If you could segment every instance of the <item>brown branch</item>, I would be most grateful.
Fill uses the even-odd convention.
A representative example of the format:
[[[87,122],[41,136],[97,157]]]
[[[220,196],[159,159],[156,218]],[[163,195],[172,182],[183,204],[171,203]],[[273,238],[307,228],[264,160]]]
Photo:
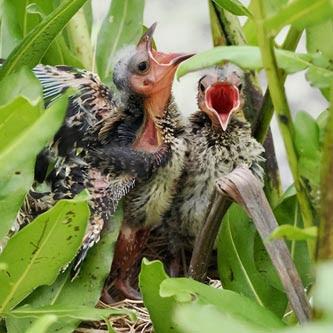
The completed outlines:
[[[281,280],[291,305],[300,323],[305,323],[311,316],[311,308],[307,299],[301,280],[294,264],[287,246],[284,240],[274,240],[268,241],[267,239],[278,224],[269,205],[260,183],[248,168],[244,167],[238,167],[231,173],[217,182],[217,187],[222,197],[229,196],[236,202],[244,208],[253,221],[264,243],[266,249]]]
[[[189,276],[196,280],[200,281],[204,281],[206,277],[209,261],[211,254],[223,217],[227,211],[231,204],[231,202],[227,196],[220,195],[216,189],[215,190],[212,196],[212,200],[206,216],[204,220],[205,222],[201,229],[199,234],[196,238],[189,268]]]

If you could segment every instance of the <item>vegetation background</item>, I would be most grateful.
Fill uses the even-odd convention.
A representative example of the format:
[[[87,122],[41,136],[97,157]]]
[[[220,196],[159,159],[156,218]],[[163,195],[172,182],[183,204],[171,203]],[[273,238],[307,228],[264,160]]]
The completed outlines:
[[[140,288],[156,332],[248,332],[333,332],[333,289],[331,281],[333,272],[333,220],[333,153],[333,88],[333,6],[331,0],[253,0],[248,7],[236,0],[214,0],[194,15],[196,20],[188,16],[197,3],[146,1],[146,22],[144,18],[144,0],[113,0],[111,5],[93,0],[99,11],[109,12],[101,25],[93,25],[91,2],[84,0],[1,0],[0,4],[1,14],[0,46],[1,57],[7,59],[0,71],[0,244],[4,248],[0,256],[0,332],[71,332],[83,321],[105,320],[106,329],[112,333],[112,317],[125,315],[134,321],[134,314],[127,309],[95,308],[112,260],[112,251],[122,218],[121,207],[112,219],[100,242],[89,254],[77,279],[72,281],[68,269],[63,273],[62,268],[72,261],[80,245],[89,215],[88,194],[84,192],[72,200],[62,200],[8,240],[6,236],[33,181],[33,171],[36,155],[49,142],[63,121],[69,92],[45,109],[40,86],[30,70],[40,62],[54,65],[61,63],[96,71],[107,84],[111,82],[112,70],[111,61],[117,50],[127,43],[134,43],[143,31],[143,23],[161,21],[161,40],[157,39],[158,48],[173,50],[205,50],[181,65],[177,74],[178,78],[202,68],[228,60],[254,72],[265,71],[269,87],[257,122],[253,119],[256,108],[249,108],[248,115],[252,120],[255,136],[263,143],[269,127],[274,106],[279,128],[275,135],[285,147],[287,159],[278,157],[280,163],[288,162],[292,177],[282,187],[277,176],[278,169],[267,167],[266,192],[279,226],[268,239],[261,239],[252,221],[240,207],[233,205],[224,219],[217,241],[217,263],[220,279],[225,289],[216,289],[188,278],[168,278],[160,262],[143,261],[140,276]],[[300,317],[278,275],[266,250],[267,242],[282,238],[286,240],[308,297],[312,302],[311,316]],[[283,85],[285,76],[300,72],[302,84]],[[160,4],[164,13],[160,20],[154,7]],[[183,110],[195,110],[194,101],[191,107],[180,100]],[[177,25],[173,24],[171,9],[176,11]],[[211,50],[209,28],[212,33],[215,49]],[[242,31],[237,17],[247,22]],[[184,95],[177,83],[178,98]],[[251,75],[252,84],[256,85],[256,75]],[[298,44],[302,53],[293,53]],[[267,156],[273,157],[274,152],[267,149]],[[313,105],[313,96],[321,101]],[[287,173],[281,168],[283,179]],[[197,38],[209,44],[200,44]],[[193,82],[193,76],[186,79]]]

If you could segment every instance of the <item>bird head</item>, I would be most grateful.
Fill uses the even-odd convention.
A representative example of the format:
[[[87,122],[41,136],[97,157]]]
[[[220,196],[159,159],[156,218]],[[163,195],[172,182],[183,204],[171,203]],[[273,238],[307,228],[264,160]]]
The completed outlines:
[[[214,127],[221,128],[225,132],[231,119],[236,112],[241,110],[244,102],[242,87],[244,79],[244,74],[240,68],[232,64],[229,63],[220,68],[210,71],[199,80],[197,97],[200,110],[206,113],[210,119]]]
[[[156,51],[153,47],[153,34],[157,25],[155,22],[142,36],[135,48],[131,50],[130,54],[126,57],[119,60],[115,67],[114,74],[114,82],[119,89],[128,88],[133,93],[146,97],[150,97],[157,94],[163,90],[167,90],[171,91],[174,75],[179,64],[193,55],[188,53],[165,53]]]

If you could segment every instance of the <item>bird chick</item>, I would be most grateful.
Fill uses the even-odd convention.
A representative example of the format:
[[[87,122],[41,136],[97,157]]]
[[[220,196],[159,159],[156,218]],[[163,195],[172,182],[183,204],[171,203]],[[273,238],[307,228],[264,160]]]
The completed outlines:
[[[195,238],[200,232],[211,201],[217,179],[226,175],[238,166],[246,165],[261,179],[264,171],[260,165],[264,160],[262,156],[264,149],[251,135],[250,125],[245,119],[243,114],[244,100],[244,74],[241,69],[232,64],[226,64],[221,68],[216,68],[209,70],[201,78],[198,83],[197,100],[199,111],[191,115],[186,130],[186,150],[184,170],[178,182],[177,195],[174,199],[170,210],[164,218],[166,227],[169,234],[171,251],[174,255],[178,255],[179,250],[183,248],[192,249]]]
[[[138,298],[139,294],[131,285],[129,281],[131,270],[139,258],[151,229],[160,223],[163,215],[168,209],[173,197],[177,180],[180,175],[183,166],[184,144],[182,139],[183,129],[183,123],[171,94],[174,75],[179,64],[191,56],[190,54],[158,52],[152,48],[152,30],[141,39],[139,46],[141,53],[126,62],[124,58],[115,68],[115,83],[119,89],[131,90],[135,88],[139,93],[128,97],[126,103],[140,105],[144,111],[144,116],[132,145],[135,151],[155,154],[158,159],[168,154],[168,158],[164,159],[163,163],[150,178],[144,181],[138,180],[135,187],[124,199],[124,219],[118,239],[112,269],[113,284],[122,291],[125,296],[131,298]],[[129,76],[127,71],[123,71],[124,63],[129,64],[130,72],[135,75]]]

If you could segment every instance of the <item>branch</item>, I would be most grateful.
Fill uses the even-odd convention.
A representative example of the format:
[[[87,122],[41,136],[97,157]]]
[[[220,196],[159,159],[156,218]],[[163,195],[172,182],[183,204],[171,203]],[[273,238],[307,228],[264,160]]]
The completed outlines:
[[[261,52],[262,59],[265,71],[267,76],[269,89],[272,100],[278,119],[281,134],[283,138],[286,151],[287,151],[288,160],[297,193],[297,197],[300,207],[303,222],[305,227],[311,227],[313,224],[313,217],[310,203],[306,193],[306,190],[300,179],[298,168],[298,157],[295,149],[293,140],[294,130],[293,124],[289,107],[286,97],[283,85],[283,79],[277,65],[276,59],[273,46],[273,39],[268,38],[263,24],[264,16],[263,5],[261,0],[254,0],[254,7],[256,15],[256,21],[258,42]],[[314,251],[314,246],[313,241],[308,241],[308,247],[311,258],[313,257]]]
[[[305,323],[311,316],[311,308],[307,299],[301,280],[294,264],[287,246],[284,240],[275,240],[267,241],[267,239],[278,224],[275,218],[259,182],[248,168],[244,167],[238,167],[231,173],[217,182],[217,187],[222,197],[229,196],[246,210],[250,218],[252,219],[279,276],[286,292],[291,305],[300,323]]]

